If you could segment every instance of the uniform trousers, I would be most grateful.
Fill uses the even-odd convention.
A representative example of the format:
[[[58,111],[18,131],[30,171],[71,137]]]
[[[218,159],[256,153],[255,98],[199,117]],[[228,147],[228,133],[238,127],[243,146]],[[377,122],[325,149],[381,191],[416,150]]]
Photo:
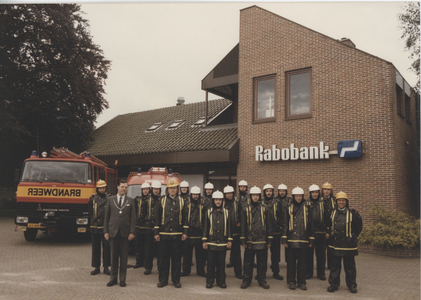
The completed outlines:
[[[319,277],[321,276],[325,276],[326,253],[326,242],[324,238],[316,238],[314,247],[309,247],[309,249],[307,249],[307,260],[306,277],[309,278],[313,277],[314,263],[314,251],[316,254],[317,272],[317,276]]]
[[[244,254],[244,276],[243,283],[251,284],[253,276],[253,269],[255,255],[257,262],[257,279],[259,283],[266,283],[267,259],[267,248],[263,249],[255,250],[246,248]]]
[[[150,233],[146,233],[143,230],[142,233],[136,233],[136,265],[144,266],[146,270],[152,270],[154,253],[156,250],[156,245],[152,230]]]
[[[196,265],[196,270],[197,274],[203,274],[205,273],[204,269],[206,260],[206,251],[203,247],[201,238],[196,239],[190,239],[185,242],[183,254],[183,273],[190,274],[191,270],[193,252],[193,248],[195,249]]]
[[[127,269],[128,257],[129,241],[127,237],[122,237],[119,231],[114,238],[110,238],[111,258],[111,270],[110,281],[117,282],[117,275],[119,271],[120,282],[125,282],[126,280]]]
[[[273,273],[276,274],[280,272],[279,266],[280,258],[280,249],[281,235],[279,234],[273,234],[273,240],[272,244],[270,248],[271,256],[271,268]]]
[[[216,281],[217,285],[225,284],[226,276],[225,270],[225,266],[226,250],[207,250],[207,276],[206,283],[214,284],[214,280],[216,277]]]
[[[243,272],[242,271],[241,249],[240,246],[241,248],[240,236],[238,235],[234,235],[236,236],[233,236],[231,251],[230,256],[230,262],[233,264],[235,276],[241,276]]]
[[[101,267],[101,243],[102,245],[102,253],[103,267],[109,267],[111,264],[110,249],[110,245],[109,241],[105,240],[104,235],[103,233],[91,233],[92,249],[92,267],[97,268]]]
[[[143,267],[145,262],[146,246],[146,237],[143,233],[143,230],[140,230],[136,228],[135,249],[136,261],[136,265]]]
[[[332,255],[331,260],[331,266],[329,278],[329,283],[335,287],[339,287],[340,285],[341,262],[343,258],[343,264],[344,266],[346,283],[348,288],[357,287],[356,278],[356,271],[355,256],[338,256]]]
[[[288,256],[287,261],[287,284],[298,284],[299,285],[306,284],[306,258],[308,249],[304,248],[292,248],[290,243],[287,252]]]
[[[159,282],[168,283],[170,264],[171,260],[171,278],[173,283],[180,283],[181,265],[181,258],[182,246],[181,237],[176,239],[162,239],[161,235],[161,239],[158,243],[159,259]]]

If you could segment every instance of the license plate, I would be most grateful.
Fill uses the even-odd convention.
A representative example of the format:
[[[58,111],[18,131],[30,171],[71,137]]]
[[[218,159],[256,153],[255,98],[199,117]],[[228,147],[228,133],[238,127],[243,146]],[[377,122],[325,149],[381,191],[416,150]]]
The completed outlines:
[[[29,228],[45,228],[45,226],[41,226],[40,224],[36,223],[28,223],[27,226]]]
[[[27,230],[26,226],[18,226],[18,230],[21,231],[26,231]]]
[[[79,233],[85,233],[86,232],[86,228],[78,228],[77,231]]]

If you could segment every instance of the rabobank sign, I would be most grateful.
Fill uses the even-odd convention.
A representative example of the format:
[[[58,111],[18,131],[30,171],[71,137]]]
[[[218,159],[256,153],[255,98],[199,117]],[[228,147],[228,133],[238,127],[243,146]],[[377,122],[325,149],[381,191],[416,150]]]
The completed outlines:
[[[323,142],[319,142],[319,145],[299,147],[292,143],[288,147],[279,149],[275,144],[270,148],[265,148],[259,145],[255,147],[255,161],[266,161],[309,160],[322,160],[329,159],[331,154],[341,154],[338,156],[342,158],[353,157],[360,157],[362,154],[362,144],[361,140],[349,140],[347,141],[339,141],[337,150],[330,150],[330,147]]]

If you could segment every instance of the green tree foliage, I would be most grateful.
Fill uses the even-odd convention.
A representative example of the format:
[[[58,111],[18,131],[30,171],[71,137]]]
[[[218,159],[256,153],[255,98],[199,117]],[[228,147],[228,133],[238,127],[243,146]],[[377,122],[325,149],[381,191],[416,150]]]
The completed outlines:
[[[82,151],[85,143],[89,140],[97,117],[108,106],[103,88],[111,62],[106,60],[100,47],[93,42],[89,32],[89,23],[83,17],[78,4],[31,5],[12,5],[2,4],[0,8],[0,144],[1,186],[13,176],[13,169],[20,166],[23,159],[29,156],[32,150],[36,149],[49,152],[53,146],[60,147],[64,146],[75,151]]]
[[[402,212],[394,210],[387,210],[383,207],[373,206],[370,210],[376,217],[378,222],[375,224],[371,224],[363,230],[359,237],[359,242],[372,245],[383,248],[398,247],[402,247],[410,249],[420,245],[420,219],[416,219]]]
[[[411,70],[419,77],[420,73],[420,2],[409,2],[405,8],[405,13],[401,13],[398,17],[401,23],[400,28],[402,29],[403,33],[401,37],[405,40],[405,47],[407,51],[410,51],[410,58],[414,60],[411,66]],[[420,83],[418,80],[417,86],[417,90],[420,91]]]

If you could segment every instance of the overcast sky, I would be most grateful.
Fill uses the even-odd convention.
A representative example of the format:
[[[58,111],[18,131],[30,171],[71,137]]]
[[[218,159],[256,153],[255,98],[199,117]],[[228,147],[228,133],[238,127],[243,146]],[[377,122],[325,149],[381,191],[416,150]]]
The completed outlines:
[[[100,45],[106,58],[113,61],[105,87],[106,97],[110,107],[97,118],[97,128],[120,114],[130,113],[175,105],[178,97],[184,97],[187,103],[205,101],[205,93],[201,88],[201,81],[213,68],[239,41],[239,10],[255,4],[274,13],[335,39],[346,37],[351,39],[357,48],[391,62],[401,73],[412,87],[416,84],[417,77],[407,69],[411,66],[409,52],[405,52],[397,15],[404,11],[404,2],[274,3],[253,2],[242,3],[134,3],[118,4],[104,3],[82,4],[81,7],[90,23],[90,28],[94,43]],[[210,93],[210,99],[219,98]]]

